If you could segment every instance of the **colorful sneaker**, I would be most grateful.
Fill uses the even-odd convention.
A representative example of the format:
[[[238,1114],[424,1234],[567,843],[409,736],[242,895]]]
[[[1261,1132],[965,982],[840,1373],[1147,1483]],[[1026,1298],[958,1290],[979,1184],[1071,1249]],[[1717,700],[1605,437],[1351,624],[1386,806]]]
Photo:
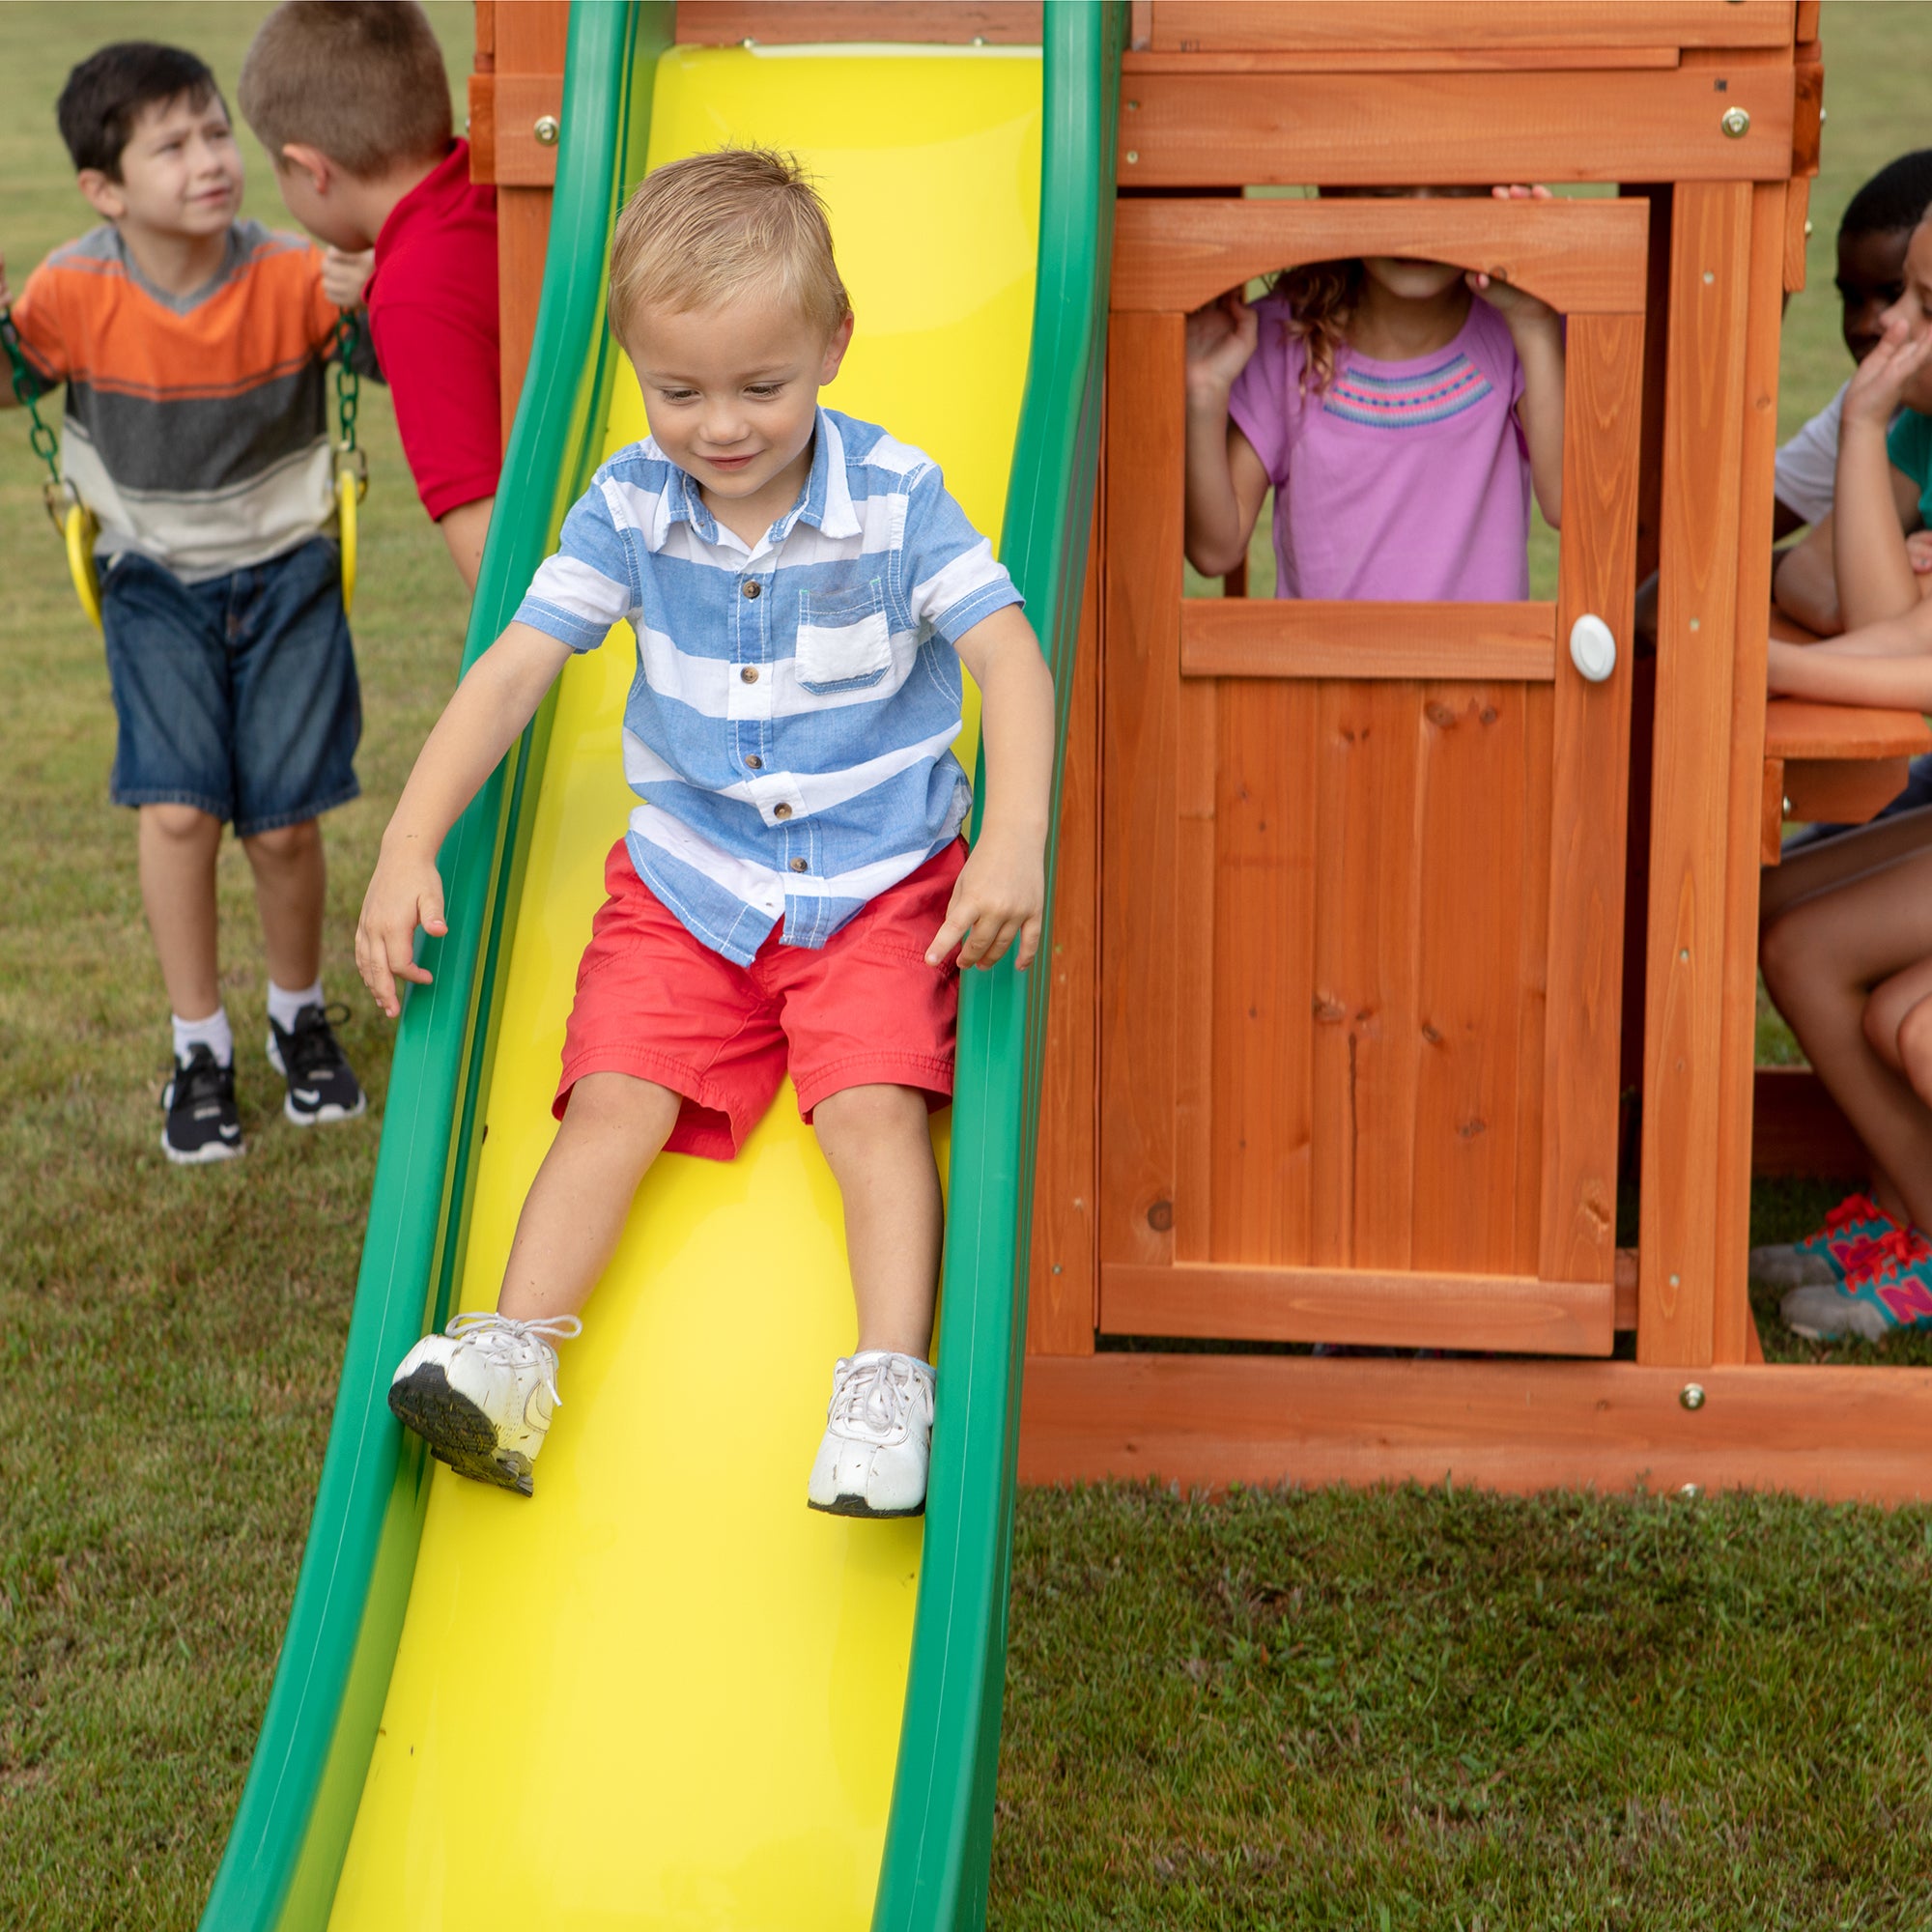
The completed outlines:
[[[1915,1228],[1899,1228],[1875,1245],[1875,1251],[1838,1286],[1810,1285],[1791,1290],[1780,1306],[1786,1327],[1807,1339],[1826,1341],[1851,1336],[1879,1343],[1903,1330],[1932,1326],[1932,1244]]]
[[[1747,1263],[1748,1279],[1755,1285],[1773,1289],[1794,1289],[1814,1285],[1834,1289],[1877,1252],[1878,1245],[1897,1231],[1898,1226],[1862,1193],[1850,1195],[1828,1213],[1823,1228],[1799,1242],[1752,1248]]]
[[[166,1118],[160,1143],[167,1159],[177,1164],[198,1164],[234,1158],[245,1151],[235,1095],[234,1066],[219,1065],[208,1045],[196,1043],[185,1061],[175,1061],[173,1075],[160,1095]]]
[[[286,1118],[298,1127],[348,1120],[361,1114],[367,1101],[334,1035],[331,1025],[348,1019],[348,1007],[308,1005],[298,1010],[294,1027],[286,1032],[270,1019],[267,1052],[270,1065],[287,1080]]]
[[[557,1356],[552,1342],[579,1335],[582,1323],[573,1315],[522,1322],[492,1313],[471,1312],[454,1317],[442,1335],[426,1335],[407,1355],[393,1376],[387,1403],[398,1419],[428,1442],[434,1455],[461,1475],[532,1495],[531,1464],[542,1446],[554,1407],[561,1405],[556,1387]]]
[[[808,1493],[809,1507],[837,1515],[868,1518],[901,1518],[923,1514],[930,1436],[934,1413],[934,1371],[927,1362],[902,1353],[872,1350],[837,1361],[827,1429],[810,1476]]]

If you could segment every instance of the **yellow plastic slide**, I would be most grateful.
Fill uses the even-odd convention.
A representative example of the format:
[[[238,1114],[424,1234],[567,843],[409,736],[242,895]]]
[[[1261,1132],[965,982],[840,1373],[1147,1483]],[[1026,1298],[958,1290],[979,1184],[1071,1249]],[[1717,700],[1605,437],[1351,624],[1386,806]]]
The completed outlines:
[[[562,1362],[562,1406],[527,1501],[436,1471],[395,1666],[328,1923],[339,1932],[497,1926],[577,1932],[650,1927],[853,1931],[869,1923],[898,1741],[922,1542],[918,1522],[855,1522],[808,1512],[804,1494],[836,1357],[853,1347],[854,1321],[836,1188],[787,1088],[735,1164],[666,1156],[641,1187],[621,1246]],[[729,140],[792,149],[821,183],[859,323],[849,360],[826,401],[928,450],[979,527],[998,531],[1028,350],[1038,216],[1040,63],[1036,49],[846,48],[672,51],[658,60],[649,138],[652,164]],[[636,650],[623,627],[564,675],[545,761],[502,1002],[458,1305],[492,1308],[520,1203],[554,1131],[550,1107],[577,964],[631,800],[620,774],[619,722]],[[622,368],[603,440],[611,451],[646,434],[635,378]]]

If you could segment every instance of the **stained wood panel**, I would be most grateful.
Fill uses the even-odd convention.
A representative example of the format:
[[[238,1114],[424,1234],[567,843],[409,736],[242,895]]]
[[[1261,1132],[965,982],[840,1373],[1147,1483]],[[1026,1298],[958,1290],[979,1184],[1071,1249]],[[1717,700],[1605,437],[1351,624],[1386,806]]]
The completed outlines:
[[[1447,1273],[1434,1276],[1423,1293],[1412,1274],[1367,1269],[1262,1268],[1209,1264],[1153,1268],[1116,1264],[1102,1269],[1103,1324],[1115,1332],[1212,1339],[1234,1336],[1306,1343],[1347,1343],[1405,1349],[1438,1348],[1573,1355],[1608,1355],[1614,1344],[1614,1293],[1610,1283],[1561,1283],[1521,1276]]]
[[[1105,471],[1109,554],[1103,623],[1107,645],[1102,734],[1103,768],[1113,777],[1101,850],[1101,951],[1105,988],[1100,1047],[1102,1255],[1107,1260],[1166,1264],[1174,1253],[1177,950],[1187,938],[1178,931],[1175,879],[1179,693],[1179,638],[1182,584],[1183,318],[1124,314],[1111,319],[1108,347],[1108,413]]]
[[[1712,1361],[1717,1230],[1725,887],[1738,586],[1739,499],[1753,199],[1748,185],[1692,183],[1677,187],[1673,218],[1668,393],[1666,403],[1647,976],[1638,1354],[1643,1363],[1699,1365]],[[1751,783],[1758,783],[1759,758],[1751,757]]]
[[[1288,599],[1189,599],[1181,613],[1180,669],[1182,677],[1417,679],[1438,674],[1447,663],[1471,678],[1548,682],[1556,672],[1556,606],[1543,602],[1435,605]]]
[[[674,36],[678,43],[715,45],[852,43],[1040,44],[1042,25],[1041,0],[677,0]]]
[[[1117,309],[1190,310],[1262,274],[1296,265],[1371,254],[1404,255],[1457,263],[1524,287],[1569,316],[1642,309],[1647,263],[1647,211],[1642,204],[1566,201],[1509,203],[1471,199],[1398,200],[1325,195],[1316,200],[1200,198],[1122,201],[1117,213],[1112,302]]]
[[[1067,746],[1061,791],[1051,953],[1044,963],[1050,979],[1035,1183],[1027,1346],[1034,1352],[1085,1353],[1093,1350],[1097,1312],[1097,1247],[1098,1170],[1096,1054],[1099,829],[1101,803],[1099,697],[1102,655],[1099,617],[1104,570],[1100,505],[1096,503],[1068,705]]]
[[[1677,182],[1783,180],[1790,170],[1794,90],[1789,67],[1740,66],[1730,72],[1687,69],[1666,72],[1283,74],[1139,74],[1125,87],[1117,163],[1122,188],[1208,186],[1229,184],[1396,185],[1416,182],[1484,185],[1502,180],[1557,182],[1612,181],[1640,154],[1647,172]],[[1749,131],[1740,140],[1725,135],[1720,117],[1735,107],[1749,115]]]
[[[1548,983],[1563,988],[1545,1028],[1540,1272],[1554,1279],[1609,1280],[1613,1263],[1625,801],[1633,643],[1628,613],[1634,565],[1643,323],[1640,316],[1573,318],[1568,330],[1563,518],[1557,628],[1562,638],[1587,613],[1603,617],[1622,642],[1615,672],[1600,685],[1568,675],[1555,686],[1549,846],[1550,892],[1565,909],[1548,927]]]
[[[1186,51],[1315,48],[1326,49],[1537,46],[1557,38],[1568,45],[1615,49],[1632,45],[1790,46],[1795,32],[1792,0],[1563,0],[1559,7],[1543,0],[1356,0],[1346,7],[1326,0],[1301,0],[1301,4],[1257,5],[1254,0],[1153,0],[1151,41],[1156,50]]]

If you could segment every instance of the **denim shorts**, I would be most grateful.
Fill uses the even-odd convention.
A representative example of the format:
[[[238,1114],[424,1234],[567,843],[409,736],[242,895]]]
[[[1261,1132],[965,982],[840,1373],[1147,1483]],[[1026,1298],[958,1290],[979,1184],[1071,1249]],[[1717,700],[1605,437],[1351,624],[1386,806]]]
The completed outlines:
[[[227,821],[243,837],[300,823],[359,795],[353,761],[361,729],[359,687],[340,588],[339,553],[333,543],[319,537],[277,558],[192,585],[145,556],[128,552],[116,558],[102,581],[102,625],[119,733],[109,793],[118,806],[183,804]]]

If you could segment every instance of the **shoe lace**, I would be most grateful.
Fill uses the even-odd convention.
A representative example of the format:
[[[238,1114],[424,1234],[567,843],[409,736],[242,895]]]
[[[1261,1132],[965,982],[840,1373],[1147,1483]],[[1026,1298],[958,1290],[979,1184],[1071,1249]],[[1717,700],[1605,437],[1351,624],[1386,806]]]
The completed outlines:
[[[491,1312],[473,1311],[457,1315],[447,1324],[444,1333],[452,1339],[467,1339],[511,1368],[541,1368],[544,1372],[542,1385],[554,1406],[562,1406],[554,1378],[555,1355],[551,1344],[580,1336],[582,1326],[580,1318],[568,1315],[521,1321]]]
[[[1867,1195],[1856,1193],[1847,1197],[1828,1212],[1825,1218],[1825,1228],[1833,1231],[1853,1223],[1885,1218],[1875,1203]]]
[[[347,1065],[347,1058],[332,1030],[333,1025],[347,1023],[352,1010],[345,1003],[302,1008],[287,1037],[289,1044],[285,1050],[285,1062],[290,1078],[307,1078]]]
[[[1854,1284],[1891,1277],[1932,1258],[1932,1246],[1915,1226],[1895,1226],[1873,1241],[1862,1264],[1847,1279]]]
[[[880,1361],[850,1368],[837,1383],[827,1416],[832,1425],[842,1433],[872,1437],[884,1444],[902,1439],[910,1433],[910,1411],[921,1382],[910,1357],[895,1354]]]
[[[208,1101],[232,1101],[234,1094],[234,1068],[216,1062],[208,1046],[197,1044],[192,1048],[188,1060],[176,1074],[173,1106],[189,1109]]]

